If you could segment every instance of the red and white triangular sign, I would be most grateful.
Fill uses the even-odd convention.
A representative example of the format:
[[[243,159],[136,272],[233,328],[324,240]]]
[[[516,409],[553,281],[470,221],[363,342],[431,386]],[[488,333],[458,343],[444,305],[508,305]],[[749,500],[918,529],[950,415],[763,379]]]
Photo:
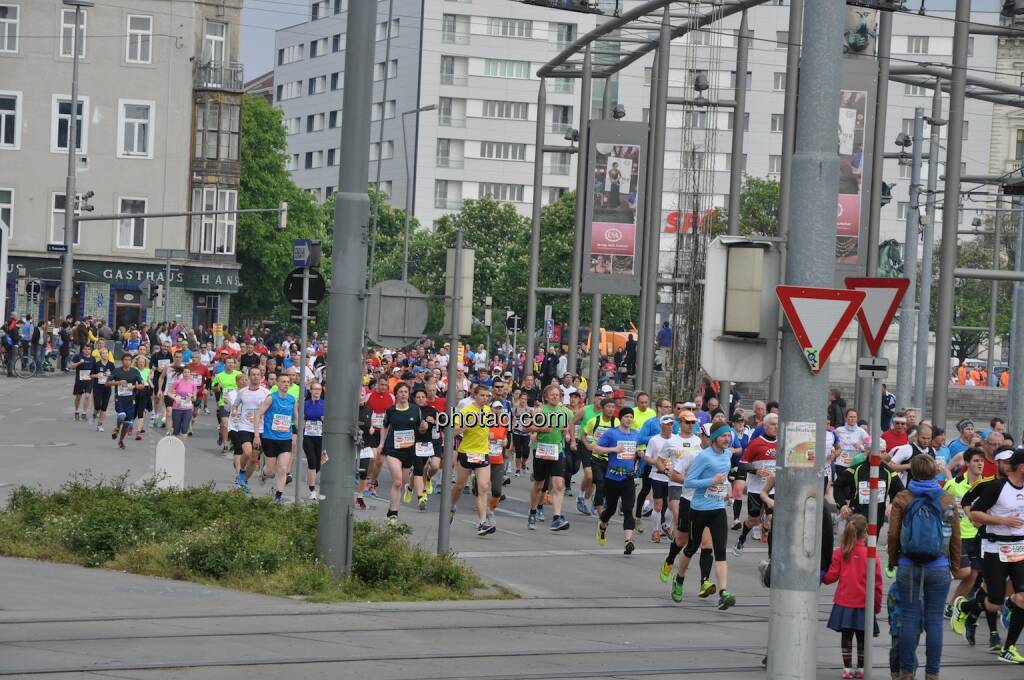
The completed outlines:
[[[817,374],[824,366],[843,333],[866,298],[866,292],[855,290],[779,285],[776,289],[777,297],[809,364],[812,373]]]
[[[872,356],[877,356],[889,327],[909,286],[909,278],[859,277],[846,277],[845,282],[848,289],[864,291],[867,296],[856,316],[864,336],[866,344]]]

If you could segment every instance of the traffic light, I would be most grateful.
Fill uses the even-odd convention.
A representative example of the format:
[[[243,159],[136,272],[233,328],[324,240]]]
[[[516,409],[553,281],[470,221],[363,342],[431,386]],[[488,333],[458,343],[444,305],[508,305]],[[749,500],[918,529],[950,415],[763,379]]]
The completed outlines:
[[[140,284],[141,298],[143,307],[151,307],[152,293],[153,283],[147,280]]]
[[[287,228],[288,214],[288,203],[284,201],[279,204],[277,229],[284,230]]]
[[[153,289],[150,299],[155,301],[154,306],[160,308],[164,307],[164,284],[157,284]]]
[[[881,184],[881,190],[880,205],[883,206],[888,205],[892,199],[892,190],[895,186],[895,183],[887,183],[883,181]]]

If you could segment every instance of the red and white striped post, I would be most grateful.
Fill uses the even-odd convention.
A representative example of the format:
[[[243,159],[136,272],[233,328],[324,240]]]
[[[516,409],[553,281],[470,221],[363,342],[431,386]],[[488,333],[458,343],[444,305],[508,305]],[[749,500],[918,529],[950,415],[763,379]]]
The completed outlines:
[[[874,604],[875,577],[877,554],[878,522],[878,495],[880,459],[882,388],[882,378],[872,378],[872,394],[870,428],[871,432],[871,448],[869,460],[870,469],[867,550],[867,575],[865,608],[864,677],[870,680],[872,673],[872,645],[875,616]]]

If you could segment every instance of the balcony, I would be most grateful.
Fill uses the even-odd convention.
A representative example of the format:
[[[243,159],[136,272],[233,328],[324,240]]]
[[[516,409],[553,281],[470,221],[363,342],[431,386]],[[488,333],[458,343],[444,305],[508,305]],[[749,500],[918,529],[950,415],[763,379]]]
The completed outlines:
[[[470,43],[470,34],[465,32],[449,31],[443,31],[442,36],[442,42],[446,44],[467,45]]]
[[[559,122],[557,123],[550,123],[547,127],[546,133],[557,134],[563,134],[571,128],[571,123],[563,122]]]
[[[462,128],[466,127],[466,117],[454,117],[450,115],[442,115],[444,114],[438,116],[438,126]]]
[[[445,210],[461,210],[463,206],[463,199],[448,199],[444,197],[435,197],[435,208]]]
[[[567,163],[552,163],[544,166],[544,173],[550,175],[569,175],[570,171],[570,165]]]
[[[203,64],[196,62],[193,67],[193,78],[194,88],[200,90],[222,90],[236,92],[242,92],[244,83],[242,63],[224,62],[210,62]]]
[[[442,85],[467,86],[468,84],[468,76],[460,76],[450,73],[440,73],[440,81]]]
[[[448,157],[438,157],[436,161],[436,166],[440,168],[459,169],[464,169],[464,159],[455,159]]]

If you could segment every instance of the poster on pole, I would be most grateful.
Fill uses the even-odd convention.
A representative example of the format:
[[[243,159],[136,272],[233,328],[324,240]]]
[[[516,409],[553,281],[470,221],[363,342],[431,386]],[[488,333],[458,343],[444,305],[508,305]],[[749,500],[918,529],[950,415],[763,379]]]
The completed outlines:
[[[583,293],[610,293],[638,295],[640,291],[644,230],[643,192],[645,187],[647,124],[595,120],[590,122],[590,147],[587,160],[589,182],[587,187],[582,289]]]
[[[864,170],[866,156],[865,151],[867,103],[868,99],[866,91],[842,89],[840,95],[838,138],[839,144],[839,180],[836,245],[836,261],[841,264],[856,264],[858,260],[861,222],[862,192],[865,176]]]
[[[815,466],[816,423],[810,422],[789,421],[784,423],[784,465],[788,468],[810,468]]]

